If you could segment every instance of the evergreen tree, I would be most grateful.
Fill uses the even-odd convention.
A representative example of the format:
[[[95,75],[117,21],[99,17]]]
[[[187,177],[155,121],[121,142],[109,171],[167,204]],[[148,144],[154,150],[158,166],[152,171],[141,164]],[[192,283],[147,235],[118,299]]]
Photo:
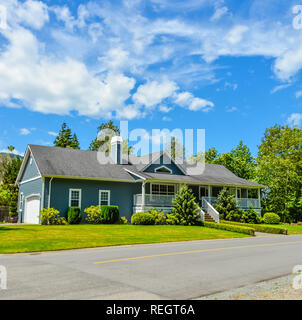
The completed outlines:
[[[105,145],[106,143],[107,147],[106,150],[101,150],[105,152],[110,152],[110,142],[112,137],[116,135],[120,135],[120,131],[118,127],[119,126],[114,125],[113,121],[111,120],[109,121],[101,124],[97,129],[98,133],[104,130],[104,131],[108,130],[108,135],[102,139],[96,138],[90,143],[89,150],[94,151],[99,151],[101,147]],[[129,155],[133,151],[133,147],[132,146],[128,146],[128,139],[123,141],[122,147],[123,153],[128,153]]]
[[[69,128],[65,122],[63,122],[61,129],[59,133],[54,142],[54,145],[57,147],[68,148],[76,149],[80,149],[79,143],[77,138],[76,134],[73,134],[73,136],[70,128]]]
[[[240,212],[237,204],[234,195],[229,193],[227,189],[228,188],[223,188],[221,192],[219,194],[216,202],[214,205],[215,209],[219,212],[220,216],[220,219],[223,220],[235,221],[239,222],[241,218],[241,214]]]
[[[191,189],[190,190],[187,186],[183,186],[176,195],[175,199],[173,201],[173,209],[172,214],[177,218],[178,222],[178,224],[185,225],[195,225],[198,223],[199,219],[198,213],[199,211],[199,207],[197,203],[195,201],[196,199]]]
[[[171,137],[170,141],[167,142],[164,148],[167,153],[171,156],[171,159],[176,160],[184,160],[185,156],[185,148],[179,141],[176,137]]]

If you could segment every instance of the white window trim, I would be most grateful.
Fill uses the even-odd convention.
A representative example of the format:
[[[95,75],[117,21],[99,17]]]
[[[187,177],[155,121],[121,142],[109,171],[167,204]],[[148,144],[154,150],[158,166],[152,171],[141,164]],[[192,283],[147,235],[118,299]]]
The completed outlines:
[[[158,186],[163,185],[170,186],[174,186],[174,195],[177,193],[176,186],[175,184],[157,183],[150,183],[150,194],[153,195],[151,194],[156,195],[161,195],[158,193],[153,193],[152,190],[152,185],[160,185]]]
[[[111,191],[109,190],[99,190],[99,206],[101,206],[101,192],[105,192],[108,193],[108,205],[111,205]]]
[[[71,207],[71,195],[72,191],[78,191],[79,193],[79,208],[81,208],[81,202],[82,194],[82,190],[80,189],[69,189],[69,207]]]
[[[20,193],[20,197],[19,210],[20,212],[23,211],[24,204],[25,198],[24,197],[24,193],[22,192]]]
[[[156,173],[161,173],[163,172],[158,172],[159,169],[164,168],[168,170],[170,174],[172,174],[172,170],[166,166],[164,165],[161,166],[154,169],[155,174]]]

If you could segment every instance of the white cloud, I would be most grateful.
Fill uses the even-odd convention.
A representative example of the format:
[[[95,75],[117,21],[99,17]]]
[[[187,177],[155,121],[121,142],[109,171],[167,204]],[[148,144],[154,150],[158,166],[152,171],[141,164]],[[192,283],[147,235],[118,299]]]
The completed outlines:
[[[173,120],[169,117],[164,116],[162,119],[164,121],[169,122]]]
[[[148,108],[152,107],[160,103],[165,99],[172,96],[173,94],[178,88],[175,82],[169,81],[167,80],[160,83],[156,81],[147,82],[147,83],[139,86],[136,92],[133,96],[133,101],[138,104],[144,105]]]
[[[288,88],[288,87],[292,85],[289,83],[288,84],[284,84],[276,86],[269,92],[272,94],[273,94],[281,90]]]
[[[232,44],[236,44],[241,41],[244,33],[250,29],[246,26],[242,25],[237,25],[239,26],[236,26],[232,29],[230,30],[226,36],[226,40],[230,43]]]
[[[17,150],[16,149],[11,152],[10,150],[6,149],[2,149],[1,148],[0,153],[10,153],[21,156],[24,156],[24,153],[22,153]]]
[[[220,19],[220,18],[228,13],[228,8],[225,6],[221,7],[218,7],[215,11],[213,15],[210,19],[210,21],[216,21]]]
[[[50,131],[49,130],[48,134],[55,137],[58,135],[56,132]]]
[[[233,112],[238,111],[238,108],[233,106],[234,107],[230,107],[226,108],[226,112],[232,113]]]
[[[299,127],[302,121],[302,113],[292,113],[287,120],[287,123],[291,126]]]
[[[45,23],[49,21],[48,8],[46,4],[41,1],[28,0],[24,2],[19,1],[15,0],[7,0],[2,4],[5,6],[7,14],[7,23],[10,28],[17,28],[19,24],[32,28],[37,30],[42,28]]]
[[[302,95],[302,90],[298,91],[297,91],[295,95],[297,99],[301,97]]]
[[[48,11],[47,5],[41,1],[36,1],[28,0],[22,5],[20,5],[16,12],[20,22],[35,29],[41,29],[45,23],[49,20]]]
[[[192,111],[197,111],[202,110],[200,111],[206,112],[210,111],[214,106],[214,103],[210,101],[200,98],[198,98],[194,97],[192,93],[188,92],[182,92],[178,94],[177,94],[175,98],[175,103],[182,107],[184,107]]]
[[[172,109],[172,107],[164,106],[166,105],[161,105],[160,107],[159,105],[159,110],[162,112],[167,113],[171,111]]]
[[[21,128],[20,130],[20,134],[23,135],[29,135],[31,133],[29,129],[25,128]]]
[[[69,114],[72,110],[76,111],[81,115],[96,117],[102,116],[107,117],[113,117],[113,112],[117,112],[121,115],[123,114],[122,110],[126,108],[125,101],[131,96],[130,92],[134,87],[136,80],[119,73],[108,73],[103,80],[91,74],[83,63],[72,59],[67,59],[64,61],[56,61],[44,55],[40,54],[39,44],[34,35],[26,29],[19,29],[7,35],[10,44],[0,56],[0,102],[5,105],[6,102],[11,99],[20,99],[28,109],[44,113],[65,114]]]

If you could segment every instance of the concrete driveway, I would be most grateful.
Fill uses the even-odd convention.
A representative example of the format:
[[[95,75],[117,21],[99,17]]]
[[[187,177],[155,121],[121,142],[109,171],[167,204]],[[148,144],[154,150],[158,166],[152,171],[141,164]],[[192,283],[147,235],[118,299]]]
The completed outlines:
[[[9,255],[0,255],[0,265],[4,265],[7,269],[8,275],[8,290],[0,290],[0,299],[194,299],[202,296],[285,275],[290,274],[294,266],[302,263],[302,234],[293,236],[280,236],[214,240],[114,247],[53,252]]]

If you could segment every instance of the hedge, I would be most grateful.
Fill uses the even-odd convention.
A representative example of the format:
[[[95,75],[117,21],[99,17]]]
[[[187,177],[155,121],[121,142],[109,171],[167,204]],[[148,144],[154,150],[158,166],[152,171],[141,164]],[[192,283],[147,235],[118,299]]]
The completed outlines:
[[[119,221],[119,210],[118,206],[106,205],[102,205],[101,208],[101,213],[104,221],[103,222],[103,223],[108,224],[113,224]]]
[[[229,225],[231,224],[218,223],[203,221],[202,224],[205,227],[212,228],[229,231],[246,234],[253,236],[255,235],[255,229],[250,227],[241,226]]]
[[[251,224],[236,222],[222,220],[223,225],[224,224],[248,227],[249,226],[256,230],[255,231],[259,232],[277,234],[282,234],[286,235],[288,234],[288,230],[284,228],[269,226],[261,224]]]
[[[137,212],[139,213],[134,213],[131,218],[131,224],[136,225],[154,225],[155,223],[155,219],[154,215],[148,212]]]
[[[82,218],[81,213],[81,209],[78,207],[69,207],[68,209],[67,216],[67,220],[69,224],[78,224],[80,223]]]

